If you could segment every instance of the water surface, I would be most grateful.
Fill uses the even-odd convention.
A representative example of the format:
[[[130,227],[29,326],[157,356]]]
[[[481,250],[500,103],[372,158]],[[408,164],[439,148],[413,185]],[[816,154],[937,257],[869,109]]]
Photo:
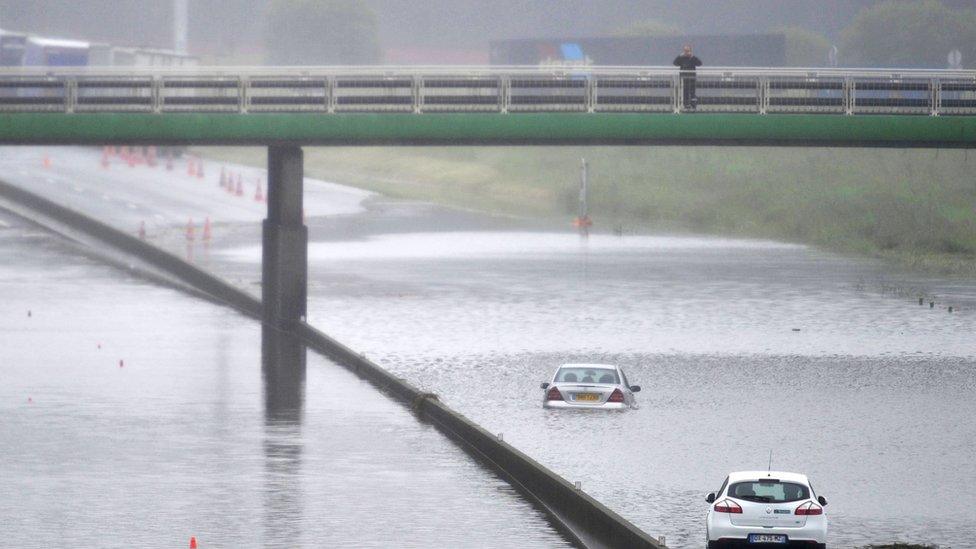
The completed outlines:
[[[366,384],[322,357],[309,353],[304,413],[283,417],[264,408],[259,325],[230,310],[149,284],[80,254],[79,250],[14,218],[1,217],[0,232],[0,460],[0,529],[5,547],[182,547],[195,535],[203,547],[381,547],[568,546],[546,521],[505,483],[476,464],[445,437]]]
[[[383,224],[380,233],[331,223],[310,248],[311,294],[310,317],[314,324],[424,387],[572,481],[653,535],[666,535],[672,547],[699,547],[704,536],[705,494],[718,488],[728,471],[766,468],[771,449],[775,468],[808,473],[819,493],[828,497],[832,544],[843,547],[899,539],[966,547],[976,513],[958,508],[976,482],[969,460],[976,437],[976,343],[976,283],[907,274],[875,262],[842,257],[800,245],[694,236],[593,235],[584,240],[572,233],[496,229],[431,230],[430,212],[419,208],[416,220],[405,214],[400,233]],[[642,385],[639,410],[607,414],[542,410],[540,385],[562,362],[605,362],[623,365],[632,382]],[[238,247],[218,255],[216,268],[244,277],[255,264],[256,247]],[[919,308],[916,295],[925,294],[926,305]]]

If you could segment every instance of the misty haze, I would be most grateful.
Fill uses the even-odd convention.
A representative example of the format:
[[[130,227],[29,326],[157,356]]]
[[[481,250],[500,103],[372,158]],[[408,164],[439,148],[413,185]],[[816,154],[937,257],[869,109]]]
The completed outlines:
[[[344,0],[0,0],[0,484],[0,534],[10,547],[493,547],[680,548],[773,547],[940,548],[972,546],[976,512],[965,504],[976,477],[969,461],[976,441],[976,156],[976,7],[971,0],[627,0],[536,2]]]

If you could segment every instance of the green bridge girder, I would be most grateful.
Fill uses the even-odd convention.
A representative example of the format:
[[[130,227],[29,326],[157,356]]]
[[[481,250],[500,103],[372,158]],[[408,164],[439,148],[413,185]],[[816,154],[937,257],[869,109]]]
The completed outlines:
[[[160,145],[300,145],[304,146],[425,145],[684,145],[970,148],[976,146],[976,116],[845,115],[825,114],[729,114],[707,113],[685,114],[640,113],[456,113],[434,114],[374,113],[307,114],[295,113],[0,113],[0,145],[50,144],[55,145],[151,144]]]

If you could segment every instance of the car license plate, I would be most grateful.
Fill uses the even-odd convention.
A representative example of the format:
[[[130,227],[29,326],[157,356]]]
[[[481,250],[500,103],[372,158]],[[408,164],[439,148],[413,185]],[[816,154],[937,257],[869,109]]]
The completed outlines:
[[[765,543],[786,544],[788,541],[786,535],[762,534],[750,534],[748,537],[748,543]]]
[[[599,395],[595,393],[575,393],[575,401],[583,401],[594,402],[599,400]]]

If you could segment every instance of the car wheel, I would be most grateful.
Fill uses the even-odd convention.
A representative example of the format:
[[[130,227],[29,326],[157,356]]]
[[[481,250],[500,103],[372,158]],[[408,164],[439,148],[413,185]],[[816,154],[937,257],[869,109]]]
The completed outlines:
[[[719,549],[720,546],[718,542],[709,540],[706,538],[707,545],[707,549]]]

